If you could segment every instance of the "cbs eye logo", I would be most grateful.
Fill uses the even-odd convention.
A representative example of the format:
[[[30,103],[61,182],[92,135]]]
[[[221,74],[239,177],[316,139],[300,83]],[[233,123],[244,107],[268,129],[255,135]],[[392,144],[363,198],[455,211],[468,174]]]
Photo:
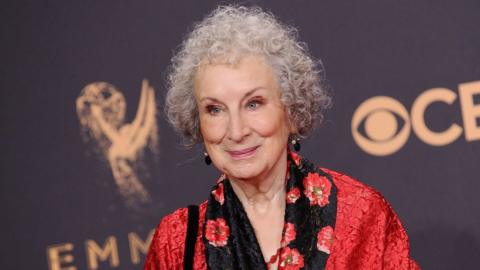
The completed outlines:
[[[383,156],[391,154],[397,151],[405,144],[409,137],[411,130],[410,125],[409,114],[403,105],[398,101],[390,97],[384,96],[379,96],[368,99],[359,106],[354,114],[352,121],[352,133],[355,140],[360,147],[365,151],[373,155]],[[398,132],[398,116],[405,122],[402,128]],[[364,127],[364,132],[367,136],[361,135],[361,126],[362,122]]]
[[[385,96],[377,96],[364,101],[354,112],[351,124],[353,138],[360,148],[371,155],[386,156],[394,153],[403,147],[408,140],[412,129],[419,139],[432,146],[443,146],[451,143],[460,137],[464,130],[466,141],[480,140],[480,103],[476,99],[480,101],[480,81],[459,84],[460,104],[463,122],[463,128],[456,123],[452,123],[448,128],[440,132],[430,130],[425,121],[424,115],[429,105],[435,102],[441,102],[451,105],[457,98],[457,94],[452,90],[445,88],[435,88],[427,90],[415,99],[410,114],[403,104],[393,98]]]

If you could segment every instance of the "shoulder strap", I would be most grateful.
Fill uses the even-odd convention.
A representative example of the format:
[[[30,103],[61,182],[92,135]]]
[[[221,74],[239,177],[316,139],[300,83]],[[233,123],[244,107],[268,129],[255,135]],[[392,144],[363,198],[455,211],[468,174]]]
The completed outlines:
[[[195,245],[198,231],[199,207],[196,205],[188,205],[188,218],[187,231],[185,243],[184,258],[184,270],[193,270],[194,253]]]

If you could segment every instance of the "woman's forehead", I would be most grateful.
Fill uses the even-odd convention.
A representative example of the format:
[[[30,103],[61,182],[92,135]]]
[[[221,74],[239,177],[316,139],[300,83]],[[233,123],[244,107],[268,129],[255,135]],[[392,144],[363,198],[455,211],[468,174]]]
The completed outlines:
[[[257,88],[262,88],[276,90],[278,88],[272,69],[262,58],[254,56],[243,57],[237,64],[233,65],[228,63],[214,64],[206,64],[201,66],[197,72],[195,80],[194,91],[197,97],[201,98],[207,95],[243,94]]]

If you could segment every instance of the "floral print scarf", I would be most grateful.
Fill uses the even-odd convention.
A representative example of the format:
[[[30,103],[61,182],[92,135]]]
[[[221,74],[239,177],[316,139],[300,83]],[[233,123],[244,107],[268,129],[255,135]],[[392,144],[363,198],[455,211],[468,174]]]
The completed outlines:
[[[241,203],[234,192],[230,182],[226,177],[221,177],[213,189],[207,205],[203,238],[205,246],[208,269],[267,269],[272,262],[278,263],[278,269],[282,270],[307,269],[324,269],[333,243],[337,203],[336,188],[330,175],[322,171],[307,160],[302,158],[293,152],[289,152],[287,169],[285,223],[282,235],[281,246],[277,253],[277,257],[273,257],[270,263],[265,262],[253,228]]]

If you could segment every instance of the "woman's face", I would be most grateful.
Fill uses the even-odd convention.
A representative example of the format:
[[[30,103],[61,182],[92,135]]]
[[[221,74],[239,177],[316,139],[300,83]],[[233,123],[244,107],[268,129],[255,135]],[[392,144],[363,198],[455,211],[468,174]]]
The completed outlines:
[[[261,57],[247,56],[234,65],[220,64],[210,64],[201,66],[196,74],[194,92],[199,111],[200,127],[206,149],[216,167],[232,179],[263,179],[275,173],[283,173],[286,165],[287,143],[291,129],[285,107],[280,99],[280,91],[272,70]]]

